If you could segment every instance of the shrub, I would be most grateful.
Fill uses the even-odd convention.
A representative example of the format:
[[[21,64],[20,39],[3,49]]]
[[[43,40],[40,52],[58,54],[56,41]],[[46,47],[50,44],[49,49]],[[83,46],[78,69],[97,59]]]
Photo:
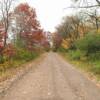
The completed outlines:
[[[98,61],[94,63],[92,68],[91,69],[93,73],[94,71],[94,74],[99,75],[100,75],[100,62]]]
[[[69,50],[69,57],[70,55],[71,59],[76,60],[80,60],[80,59],[82,55],[80,51],[79,50],[73,51],[75,50],[71,50],[70,52]]]
[[[95,54],[100,51],[100,35],[98,34],[89,34],[84,37],[76,41],[75,44],[76,48],[80,50],[81,51],[85,52],[86,56],[90,56],[91,54]]]
[[[0,64],[4,63],[4,61],[5,61],[3,56],[0,55]]]
[[[62,47],[59,47],[59,48],[53,50],[53,51],[64,52],[62,53],[67,52],[68,52],[68,50]]]
[[[38,53],[36,52],[31,52],[22,48],[18,48],[17,50],[17,54],[15,58],[15,59],[27,61],[31,60],[37,57],[38,55]]]

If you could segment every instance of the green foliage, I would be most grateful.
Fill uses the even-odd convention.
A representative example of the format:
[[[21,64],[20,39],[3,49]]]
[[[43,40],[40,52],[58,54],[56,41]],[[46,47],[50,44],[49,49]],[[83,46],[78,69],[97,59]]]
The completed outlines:
[[[15,59],[27,61],[31,60],[37,57],[38,55],[38,53],[34,51],[33,53],[33,51],[31,52],[26,49],[20,48],[18,48],[17,51],[17,56],[16,54]]]
[[[53,51],[55,52],[59,51],[57,52],[63,52],[64,53],[68,51],[68,50],[62,47],[60,47],[56,49],[54,47]]]
[[[7,71],[7,70],[11,68],[15,68],[20,67],[20,65],[24,63],[34,59],[38,57],[40,53],[41,52],[38,52],[34,50],[35,51],[30,51],[24,48],[18,47],[16,47],[16,56],[15,54],[12,58],[11,56],[11,59],[7,58],[9,57],[3,56],[4,57],[0,59],[3,59],[3,63],[1,64],[0,65],[0,73],[3,73]],[[1,55],[1,57],[2,57],[2,56]]]
[[[100,62],[98,61],[97,61],[93,63],[93,67],[91,67],[91,71],[95,73],[93,74],[100,75]]]
[[[69,55],[72,60],[80,60],[80,59],[82,55],[82,53],[78,50],[74,51],[72,50],[68,52]]]
[[[76,41],[75,45],[77,49],[80,49],[78,50],[82,51],[86,53],[86,56],[90,56],[92,54],[96,54],[94,53],[100,52],[100,34],[89,34],[84,37]]]
[[[100,52],[95,52],[97,53],[93,53],[89,55],[88,59],[92,61],[100,60]]]
[[[4,63],[4,59],[2,55],[0,55],[0,64],[3,63]]]

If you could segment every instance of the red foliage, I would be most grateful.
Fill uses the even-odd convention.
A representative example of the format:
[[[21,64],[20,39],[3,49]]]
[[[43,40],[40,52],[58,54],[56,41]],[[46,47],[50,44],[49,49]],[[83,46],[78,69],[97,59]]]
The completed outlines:
[[[40,42],[43,37],[43,32],[40,28],[40,25],[38,20],[37,19],[36,13],[35,9],[30,7],[27,3],[23,3],[23,4],[18,5],[15,10],[15,12],[19,17],[18,22],[19,20],[19,23],[21,23],[22,29],[23,29],[21,33],[20,33],[22,38],[27,40],[27,42],[32,42],[30,44],[37,42]],[[22,21],[22,24],[21,22]]]
[[[21,11],[22,12],[28,12],[26,11],[30,8],[28,4],[26,3],[23,4],[23,3],[19,5],[18,5],[16,9],[17,10]]]
[[[57,48],[61,45],[62,41],[62,37],[57,33],[52,33],[54,34],[53,39],[55,48],[56,47]]]
[[[37,19],[36,13],[35,9],[30,7],[27,3],[23,3],[25,4],[21,4],[16,7],[15,11],[16,15],[18,15],[19,16],[17,20],[18,20],[19,23],[22,23],[18,25],[20,26],[21,24],[22,28],[21,26],[22,29],[20,35],[23,40],[26,40],[24,41],[27,48],[31,50],[32,50],[33,46],[37,44],[38,46],[41,45],[42,45],[42,44],[45,39],[44,34],[43,36],[43,31],[40,27],[39,21]]]
[[[3,42],[0,42],[0,49],[4,48],[3,47]]]
[[[3,54],[9,58],[13,57],[16,53],[16,50],[12,44],[8,44],[3,53],[5,53]]]
[[[36,18],[37,16],[36,17],[36,13],[35,9],[31,8],[27,3],[23,3],[19,5],[15,8],[15,13],[19,15],[20,17],[23,13],[24,17],[24,19],[22,19],[26,22],[24,23],[29,27],[30,26],[35,29],[39,29],[37,28],[41,26],[40,25]]]
[[[0,49],[2,49],[4,44],[3,42],[5,42],[3,40],[5,36],[4,28],[2,24],[0,22]]]

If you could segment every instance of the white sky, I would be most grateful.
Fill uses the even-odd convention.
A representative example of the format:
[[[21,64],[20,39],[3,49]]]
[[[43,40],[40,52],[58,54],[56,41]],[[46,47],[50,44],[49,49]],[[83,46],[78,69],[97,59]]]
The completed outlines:
[[[68,15],[72,13],[72,11],[73,10],[69,9],[64,10],[65,7],[69,7],[71,4],[71,0],[20,0],[20,2],[25,2],[29,3],[29,5],[35,8],[36,8],[36,10],[37,16],[39,20],[41,25],[44,30],[53,32],[55,30],[55,26],[56,26],[60,23],[63,16]]]

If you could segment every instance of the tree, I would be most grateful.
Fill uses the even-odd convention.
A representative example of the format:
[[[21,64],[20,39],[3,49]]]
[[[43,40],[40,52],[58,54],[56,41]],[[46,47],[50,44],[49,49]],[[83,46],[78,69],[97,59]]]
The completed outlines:
[[[9,30],[10,22],[10,13],[12,6],[12,5],[14,1],[15,0],[3,0],[1,1],[0,2],[0,18],[1,16],[0,21],[0,27],[1,25],[0,30],[0,42],[2,43],[0,43],[2,46],[0,48],[0,64],[2,62],[3,56],[3,51],[5,48],[7,44],[8,28]],[[1,40],[2,40],[2,41],[1,42]]]
[[[88,56],[92,54],[94,54],[100,52],[100,35],[98,34],[87,34],[86,36],[76,41],[75,44],[76,48],[83,52],[83,54],[84,52],[86,56]]]
[[[98,11],[99,10],[95,9],[93,10],[91,11],[93,12],[89,11],[83,13],[86,14],[88,17],[89,15],[89,20],[87,20],[91,23],[93,23],[93,28],[95,25],[95,27],[98,32],[99,27],[100,19],[98,12]]]
[[[0,3],[0,8],[1,12],[0,10],[1,18],[2,21],[1,21],[4,28],[4,44],[3,42],[4,47],[5,47],[7,43],[7,39],[8,31],[10,23],[10,14],[9,16],[12,6],[12,2],[13,4],[14,0],[2,0]]]
[[[57,33],[61,35],[64,39],[69,38],[71,42],[75,41],[76,39],[80,37],[80,35],[79,28],[81,23],[79,22],[81,22],[79,18],[77,17],[79,16],[72,16],[68,17],[69,16],[65,17],[62,24],[57,27]]]
[[[79,13],[79,14],[72,16],[65,16],[67,17],[63,18],[63,22],[59,25],[58,25],[56,29],[58,34],[60,34],[63,39],[68,42],[69,47],[73,47],[73,43],[78,39],[84,36],[89,32],[91,27],[89,23],[86,21],[88,20],[87,16],[83,16],[82,13]]]
[[[19,4],[15,9],[14,12],[16,19],[16,25],[17,35],[17,39],[19,39],[18,42],[20,39],[20,44],[22,41],[22,46],[25,47],[31,47],[35,44],[38,43],[38,45],[43,37],[43,30],[41,29],[39,21],[37,19],[36,13],[35,9],[31,7],[26,3],[21,3],[23,4]],[[32,46],[29,46],[30,45]]]
[[[28,32],[39,28],[40,26],[39,21],[37,21],[35,9],[31,8],[27,3],[24,3],[19,5],[15,8],[14,12],[16,17],[16,21],[19,29],[20,29],[20,32],[25,31],[23,32]]]
[[[73,0],[71,1],[78,2],[78,1],[83,4],[84,4],[85,2],[86,6],[81,6],[79,3],[78,8],[88,8],[99,7],[100,5],[100,0],[95,0],[95,4],[93,4],[91,5],[89,0]],[[89,1],[89,2],[88,3],[88,1]]]
[[[59,34],[55,32],[53,34],[53,42],[54,50],[56,51],[61,45],[62,39],[60,35],[61,34]]]

